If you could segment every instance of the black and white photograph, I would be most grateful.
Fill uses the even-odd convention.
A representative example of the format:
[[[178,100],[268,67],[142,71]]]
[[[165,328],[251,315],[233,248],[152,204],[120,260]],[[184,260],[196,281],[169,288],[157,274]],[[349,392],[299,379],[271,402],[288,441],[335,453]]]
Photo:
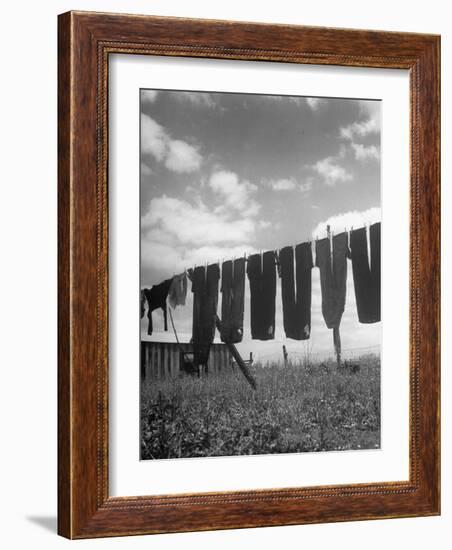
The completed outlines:
[[[336,451],[357,451],[380,448],[381,258],[381,216],[380,101],[372,99],[312,97],[221,92],[140,89],[140,251],[140,338],[140,459],[145,460]]]

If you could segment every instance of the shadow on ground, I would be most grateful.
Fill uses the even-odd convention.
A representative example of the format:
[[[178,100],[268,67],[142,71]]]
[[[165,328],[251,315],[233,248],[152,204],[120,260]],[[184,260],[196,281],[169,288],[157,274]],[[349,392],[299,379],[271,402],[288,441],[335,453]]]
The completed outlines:
[[[57,518],[54,516],[28,516],[26,519],[30,522],[35,524],[50,532],[55,533],[57,532]]]

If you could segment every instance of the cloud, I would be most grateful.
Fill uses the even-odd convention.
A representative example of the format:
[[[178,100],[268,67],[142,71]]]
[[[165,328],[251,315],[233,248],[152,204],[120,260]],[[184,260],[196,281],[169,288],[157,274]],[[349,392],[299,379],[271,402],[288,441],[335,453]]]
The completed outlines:
[[[168,169],[178,173],[186,173],[198,170],[202,161],[202,157],[196,148],[186,142],[179,140],[174,140],[169,142],[168,147],[168,151],[165,162],[165,165]]]
[[[310,109],[314,111],[317,111],[322,104],[325,103],[325,100],[321,98],[312,97],[308,97],[307,99],[306,97],[306,102]]]
[[[141,114],[141,149],[144,154],[149,154],[155,157],[156,160],[161,161],[163,160],[167,153],[169,138],[164,128],[146,114]]]
[[[212,94],[204,92],[193,92],[179,91],[174,93],[174,97],[179,101],[184,102],[188,102],[197,107],[206,107],[212,109],[218,106],[218,102],[214,98]]]
[[[360,113],[365,116],[365,120],[359,120],[347,126],[340,128],[340,134],[342,138],[352,140],[356,137],[364,137],[370,134],[380,133],[380,101],[360,101]]]
[[[308,193],[312,188],[312,178],[307,178],[304,183],[298,183],[295,178],[291,177],[289,178],[280,178],[275,180],[271,180],[267,182],[263,182],[267,185],[273,190],[277,192],[281,192],[298,190],[303,194]]]
[[[255,232],[255,222],[249,218],[243,216],[233,220],[227,212],[215,213],[200,200],[195,206],[187,201],[162,195],[162,197],[154,198],[150,201],[149,207],[141,221],[142,229],[151,231],[148,236],[155,240],[176,244],[189,243],[199,246],[221,243],[237,243],[244,242],[252,238]]]
[[[266,95],[261,98],[276,102],[288,102],[300,107],[307,105],[312,111],[316,111],[328,102],[325,98],[315,97],[292,96],[282,95]]]
[[[154,90],[141,90],[141,99],[142,103],[146,103],[150,104],[154,103],[157,97],[158,93],[158,91]]]
[[[309,177],[304,183],[300,183],[298,186],[298,188],[302,194],[306,194],[311,190],[313,185],[313,181],[312,178]]]
[[[317,173],[323,177],[325,184],[333,186],[340,182],[345,182],[353,180],[353,175],[336,162],[336,161],[344,156],[340,153],[339,155],[327,157],[315,163],[312,167]]]
[[[144,238],[142,244],[142,255],[143,267],[156,269],[155,257],[159,258],[158,267],[163,276],[182,271],[182,270],[207,263],[215,263],[224,259],[229,259],[241,257],[246,253],[253,253],[257,251],[248,242],[241,246],[206,246],[195,248],[184,248],[176,247],[150,240]]]
[[[235,172],[224,170],[220,170],[213,173],[210,178],[208,184],[211,189],[217,194],[221,196],[223,200],[222,204],[215,210],[218,212],[226,212],[228,207],[238,211],[244,216],[255,216],[259,212],[260,206],[252,197],[257,190],[257,186],[246,180],[241,181]]]
[[[381,221],[381,209],[378,207],[373,207],[364,211],[350,211],[332,216],[318,224],[312,232],[312,237],[322,238],[326,236],[326,229],[329,224],[331,231],[337,234],[344,231],[344,229],[350,230],[352,227],[357,228],[364,226],[366,224],[370,224]]]
[[[150,200],[149,206],[141,221],[142,230],[141,253],[143,268],[158,272],[162,274],[175,272],[194,265],[242,256],[246,252],[253,252],[254,248],[251,244],[254,239],[257,222],[249,217],[240,216],[237,218],[231,217],[231,211],[216,213],[210,209],[198,198],[196,204],[164,195]]]
[[[145,177],[151,175],[153,172],[151,168],[146,164],[143,161],[141,164],[141,177]]]
[[[289,191],[294,190],[297,186],[297,184],[294,178],[280,178],[282,179],[275,180],[271,180],[269,183],[271,188],[275,191]]]
[[[294,96],[282,95],[280,94],[276,95],[271,94],[267,95],[263,95],[259,97],[261,101],[268,101],[276,103],[291,103],[299,107],[304,103],[304,97]]]
[[[164,162],[166,167],[170,170],[179,173],[188,173],[199,169],[202,162],[202,157],[197,148],[184,141],[172,139],[164,127],[159,124],[148,115],[141,113],[141,147],[143,154],[151,155],[159,162]]]
[[[380,153],[378,148],[374,145],[366,146],[362,144],[352,142],[351,145],[356,159],[365,161],[370,160],[378,160],[380,157]]]
[[[258,223],[258,227],[261,229],[267,229],[271,227],[273,227],[273,225],[270,221],[264,220],[260,220]]]

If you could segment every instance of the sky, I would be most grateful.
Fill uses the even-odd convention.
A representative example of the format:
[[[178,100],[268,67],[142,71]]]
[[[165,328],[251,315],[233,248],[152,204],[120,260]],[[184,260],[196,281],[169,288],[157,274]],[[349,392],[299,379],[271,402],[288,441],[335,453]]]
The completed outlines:
[[[380,102],[374,100],[159,90],[140,90],[141,123],[140,157],[141,167],[141,287],[150,287],[188,268],[242,256],[253,252],[277,249],[326,235],[326,224],[336,233],[380,220]],[[277,284],[275,340],[264,342],[250,339],[249,288],[246,282],[244,338],[238,349],[246,358],[250,351],[263,361],[279,357],[284,343],[292,359],[301,355],[333,353],[332,331],[327,329],[322,317],[319,272],[315,267],[312,272],[312,323],[310,340],[302,342],[286,339],[283,331],[280,280]],[[358,324],[351,266],[348,260],[347,299],[341,327],[343,349],[363,348],[380,344],[380,324],[366,325]],[[176,308],[173,316],[180,339],[188,342],[191,336],[192,297],[189,288],[186,306]],[[146,316],[141,323],[142,338],[157,341],[175,341],[173,331],[163,332],[163,316],[159,309],[153,313],[154,334],[148,338]]]

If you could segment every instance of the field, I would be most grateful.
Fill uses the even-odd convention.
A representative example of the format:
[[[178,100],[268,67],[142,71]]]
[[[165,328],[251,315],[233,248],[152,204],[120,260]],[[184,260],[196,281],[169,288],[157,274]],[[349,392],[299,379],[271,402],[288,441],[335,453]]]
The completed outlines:
[[[217,375],[196,377],[186,376],[174,379],[152,381],[142,387],[141,402],[141,459],[149,459],[266,454],[380,448],[380,359],[373,354],[354,360],[360,367],[359,372],[353,373],[343,369],[338,371],[334,362],[289,364],[287,368],[277,363],[266,365],[254,364],[252,371],[258,386],[257,392],[252,390],[238,368],[225,371]]]

